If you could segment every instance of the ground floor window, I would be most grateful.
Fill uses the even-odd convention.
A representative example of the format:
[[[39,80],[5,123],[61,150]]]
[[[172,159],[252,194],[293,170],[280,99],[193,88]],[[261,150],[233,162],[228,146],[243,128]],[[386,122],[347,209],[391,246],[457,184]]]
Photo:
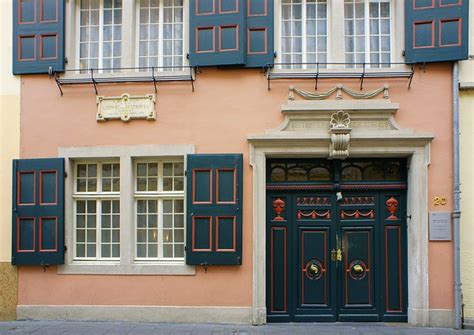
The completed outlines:
[[[83,261],[95,261],[120,262],[122,248],[126,247],[120,240],[121,231],[129,231],[133,228],[133,250],[129,250],[135,260],[142,262],[173,261],[184,262],[185,229],[184,208],[184,164],[182,156],[178,158],[137,160],[130,158],[130,165],[133,175],[133,192],[121,189],[121,172],[120,157],[109,160],[78,160],[74,162],[73,204],[74,218],[74,260]],[[121,220],[121,203],[128,202],[133,209],[133,220]]]
[[[136,260],[184,260],[184,165],[182,161],[148,160],[150,161],[137,161],[135,165],[135,189],[134,193],[135,203],[136,253]]]

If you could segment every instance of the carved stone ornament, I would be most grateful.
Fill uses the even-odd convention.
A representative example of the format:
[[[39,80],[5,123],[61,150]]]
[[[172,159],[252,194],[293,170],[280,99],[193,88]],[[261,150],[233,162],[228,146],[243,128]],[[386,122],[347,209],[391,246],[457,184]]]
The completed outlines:
[[[125,122],[127,122],[133,119],[137,119],[156,120],[156,116],[155,107],[156,99],[154,94],[150,94],[142,96],[131,96],[128,94],[123,94],[119,97],[111,97],[97,96],[97,121],[105,121],[115,119],[119,119]]]
[[[332,114],[330,118],[330,127],[329,131],[330,135],[329,154],[329,159],[346,159],[349,155],[350,138],[351,128],[349,128],[350,122],[350,115],[346,112],[341,110]]]

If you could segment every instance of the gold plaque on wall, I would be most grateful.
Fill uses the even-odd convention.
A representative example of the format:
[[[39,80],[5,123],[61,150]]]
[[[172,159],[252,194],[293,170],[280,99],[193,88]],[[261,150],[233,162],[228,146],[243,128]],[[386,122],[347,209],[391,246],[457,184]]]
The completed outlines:
[[[156,120],[155,104],[156,100],[154,94],[149,94],[142,96],[131,96],[128,94],[123,94],[119,97],[111,97],[97,96],[97,121],[104,121],[118,119],[127,122],[133,119],[137,119]]]

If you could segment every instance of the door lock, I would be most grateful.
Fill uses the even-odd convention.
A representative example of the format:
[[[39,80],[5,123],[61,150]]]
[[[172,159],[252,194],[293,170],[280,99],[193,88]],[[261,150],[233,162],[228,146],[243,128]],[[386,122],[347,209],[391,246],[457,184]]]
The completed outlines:
[[[334,261],[342,261],[342,250],[340,249],[334,250],[336,249],[332,249],[331,252],[331,260]]]

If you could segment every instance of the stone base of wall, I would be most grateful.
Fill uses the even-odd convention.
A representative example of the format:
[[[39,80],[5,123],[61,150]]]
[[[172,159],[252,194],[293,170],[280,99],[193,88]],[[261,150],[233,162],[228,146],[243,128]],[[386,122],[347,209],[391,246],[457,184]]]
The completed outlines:
[[[216,323],[239,324],[260,324],[265,323],[265,317],[259,322],[252,322],[252,307],[246,307],[194,306],[143,306],[79,305],[19,305],[17,309],[17,318],[20,320],[64,320],[87,321],[126,321],[149,322],[194,323]],[[453,310],[429,310],[429,323],[425,326],[437,327],[452,328],[453,324]]]
[[[251,324],[252,320],[252,307],[231,307],[189,306],[141,306],[79,305],[19,305],[17,309],[17,316],[18,320],[65,320],[88,321],[126,321],[149,322],[192,323],[218,323]]]
[[[17,295],[17,268],[9,263],[0,262],[0,320],[12,320],[16,319]]]
[[[474,318],[470,317],[465,317],[464,320],[463,324],[463,328],[468,329],[474,330]]]

